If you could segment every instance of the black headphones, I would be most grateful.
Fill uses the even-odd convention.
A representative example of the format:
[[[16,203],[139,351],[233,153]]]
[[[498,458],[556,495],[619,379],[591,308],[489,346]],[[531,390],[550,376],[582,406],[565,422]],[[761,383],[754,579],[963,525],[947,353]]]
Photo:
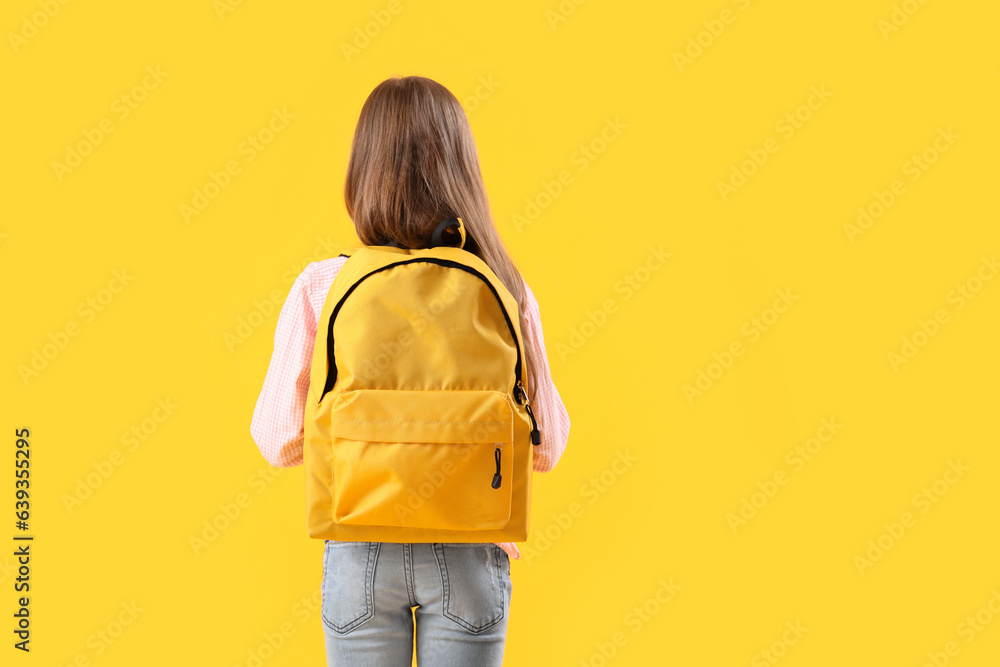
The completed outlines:
[[[462,220],[456,217],[447,219],[438,224],[432,232],[428,247],[451,246],[456,246],[463,249],[466,241],[466,232]],[[393,239],[384,244],[393,247],[401,247],[396,240]]]
[[[466,234],[464,225],[460,218],[448,218],[437,225],[431,236],[430,242],[431,247],[446,246],[453,246],[457,243],[457,247],[463,248],[466,240]]]

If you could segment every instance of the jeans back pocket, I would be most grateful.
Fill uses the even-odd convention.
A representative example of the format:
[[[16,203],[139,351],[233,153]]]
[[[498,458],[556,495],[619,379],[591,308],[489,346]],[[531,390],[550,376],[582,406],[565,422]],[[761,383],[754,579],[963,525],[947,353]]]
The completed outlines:
[[[491,543],[439,543],[434,545],[434,552],[441,574],[443,589],[443,615],[473,634],[485,632],[503,620],[506,610],[506,603],[510,593],[510,581],[507,568],[503,567],[497,553],[499,547]]]
[[[322,590],[322,620],[331,630],[342,635],[349,633],[374,616],[374,575],[380,542],[354,542],[326,541],[325,545]]]

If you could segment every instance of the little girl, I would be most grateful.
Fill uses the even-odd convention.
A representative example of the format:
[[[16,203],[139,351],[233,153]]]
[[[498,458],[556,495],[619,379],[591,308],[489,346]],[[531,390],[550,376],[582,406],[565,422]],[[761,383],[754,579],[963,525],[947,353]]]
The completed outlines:
[[[533,469],[542,473],[553,469],[566,447],[570,423],[567,411],[552,380],[544,344],[538,304],[507,253],[492,220],[470,127],[459,101],[441,84],[423,77],[390,78],[377,86],[366,100],[354,135],[345,188],[346,207],[362,244],[425,248],[435,227],[442,220],[460,216],[467,233],[464,248],[484,260],[519,302],[520,329],[524,338],[529,397],[541,434],[541,443],[534,448]],[[521,558],[515,543],[414,543],[325,541],[322,587],[322,616],[329,665],[352,667],[410,667],[415,643],[419,667],[502,665],[512,587],[509,558]],[[265,459],[276,467],[288,467],[303,464],[303,422],[318,318],[336,274],[346,260],[343,256],[310,263],[294,282],[277,321],[273,354],[253,415],[251,434]]]

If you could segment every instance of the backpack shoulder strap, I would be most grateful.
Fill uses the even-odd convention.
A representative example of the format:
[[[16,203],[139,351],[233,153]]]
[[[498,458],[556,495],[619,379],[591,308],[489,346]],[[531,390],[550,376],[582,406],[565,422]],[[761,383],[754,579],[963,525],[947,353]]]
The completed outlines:
[[[364,246],[357,244],[352,244],[346,246],[342,248],[337,256],[340,257],[350,257],[357,252],[357,250]]]

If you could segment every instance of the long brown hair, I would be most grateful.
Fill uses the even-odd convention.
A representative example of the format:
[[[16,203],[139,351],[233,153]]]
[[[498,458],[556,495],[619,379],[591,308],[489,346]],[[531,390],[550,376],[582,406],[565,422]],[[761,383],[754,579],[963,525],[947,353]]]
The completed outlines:
[[[525,319],[526,297],[521,275],[506,250],[493,221],[480,169],[477,151],[465,113],[456,97],[444,86],[424,76],[391,77],[376,86],[363,105],[353,139],[344,192],[347,210],[355,225],[359,239],[365,245],[396,244],[404,248],[425,247],[436,225],[446,218],[460,217],[466,229],[467,238],[464,247],[486,263],[518,301],[522,334],[526,335]],[[527,374],[527,392],[534,398],[537,378],[535,362],[529,349],[523,349]]]

